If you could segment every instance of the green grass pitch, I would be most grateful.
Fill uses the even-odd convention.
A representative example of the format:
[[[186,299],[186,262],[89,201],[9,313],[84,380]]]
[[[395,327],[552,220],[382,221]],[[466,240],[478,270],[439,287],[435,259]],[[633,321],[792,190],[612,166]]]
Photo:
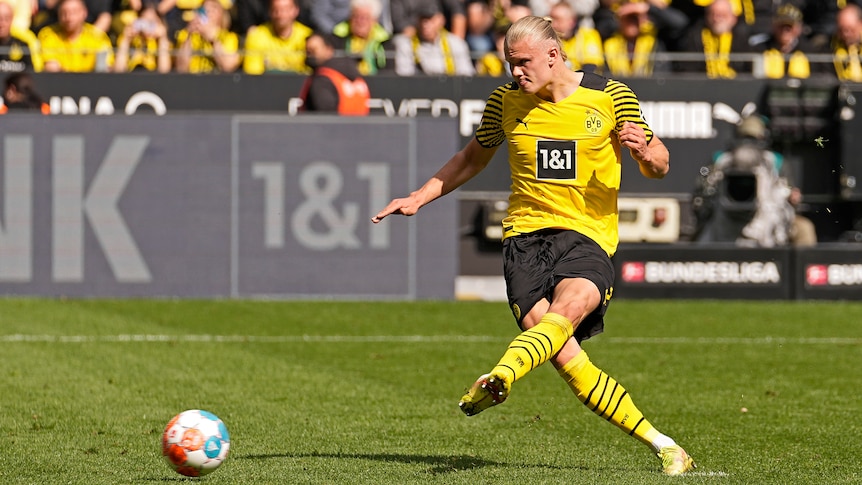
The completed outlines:
[[[0,484],[125,484],[201,482],[216,484],[621,484],[686,483],[745,484],[862,483],[862,398],[862,304],[837,302],[614,301],[606,319],[606,333],[584,344],[593,361],[623,384],[652,423],[683,445],[700,465],[691,476],[668,478],[659,473],[658,459],[644,447],[583,407],[548,364],[516,383],[508,402],[469,419],[461,414],[456,402],[474,379],[492,367],[517,331],[504,302],[311,302],[4,299],[0,307]],[[201,480],[185,479],[168,468],[160,453],[160,433],[173,414],[198,407],[221,416],[231,432],[232,451],[222,468]]]

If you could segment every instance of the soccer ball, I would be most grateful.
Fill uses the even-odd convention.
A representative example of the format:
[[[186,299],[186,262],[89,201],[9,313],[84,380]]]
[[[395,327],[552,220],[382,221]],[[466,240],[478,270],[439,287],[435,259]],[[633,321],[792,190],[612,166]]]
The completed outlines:
[[[186,476],[195,477],[208,474],[216,470],[223,462],[228,454],[230,446],[230,438],[226,427],[222,420],[212,413],[201,410],[187,410],[175,416],[167,425],[162,436],[162,453],[171,467],[177,472]]]

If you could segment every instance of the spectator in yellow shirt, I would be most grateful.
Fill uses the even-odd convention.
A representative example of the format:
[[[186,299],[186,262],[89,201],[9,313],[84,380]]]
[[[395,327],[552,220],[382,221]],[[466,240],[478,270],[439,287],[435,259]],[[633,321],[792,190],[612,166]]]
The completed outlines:
[[[789,3],[780,7],[776,12],[773,18],[773,29],[771,34],[760,38],[753,37],[748,40],[756,52],[762,52],[763,75],[767,78],[774,79],[780,79],[786,77],[802,79],[808,78],[812,73],[812,67],[806,54],[816,51],[814,47],[803,34],[804,30],[803,13],[795,6]]]
[[[300,13],[300,9],[295,0],[270,0],[270,22],[251,28],[246,37],[243,70],[249,74],[262,74],[266,72],[283,72],[306,73],[310,72],[305,63],[305,49],[306,39],[312,34],[312,29],[296,20]]]
[[[505,46],[504,44],[506,32],[509,28],[509,24],[501,24],[494,27],[493,32],[495,49],[484,54],[476,61],[476,74],[480,76],[487,76],[496,77],[509,76],[509,66],[505,58]]]
[[[603,49],[601,36],[597,30],[586,26],[579,25],[579,19],[575,10],[567,1],[562,0],[551,7],[550,12],[553,27],[560,35],[563,44],[563,48],[567,55],[567,64],[574,70],[601,71],[604,61]]]
[[[186,28],[181,30],[177,33],[176,42],[178,49],[176,60],[176,71],[183,73],[201,73],[234,72],[240,65],[239,39],[237,34],[228,30],[230,26],[230,16],[218,0],[205,0],[193,19],[188,24]]]
[[[86,22],[87,8],[83,0],[60,0],[57,8],[58,22],[42,28],[38,34],[44,65],[44,72],[82,72],[109,71],[113,63],[113,46],[107,34]]]
[[[831,46],[834,57],[835,72],[839,80],[845,82],[862,82],[862,8],[854,4],[849,4],[840,10],[836,18],[836,30]]]
[[[166,73],[170,71],[172,66],[171,55],[171,43],[168,37],[167,28],[158,12],[154,3],[145,3],[135,19],[126,26],[118,39],[114,67],[115,72],[125,72],[146,71]]]
[[[644,2],[628,2],[621,5],[616,12],[618,20],[618,31],[604,41],[604,51],[606,59],[606,74],[615,77],[648,77],[657,72],[667,72],[671,69],[668,64],[656,60],[656,54],[666,51],[665,47],[656,34],[656,30],[648,17],[649,6]]]
[[[379,22],[382,11],[382,5],[380,0],[350,0],[350,13],[348,19],[335,25],[333,32],[336,36],[346,39],[344,49],[346,53],[359,58],[359,72],[364,75],[376,74],[382,69],[386,68],[387,61],[385,47],[391,36]]]

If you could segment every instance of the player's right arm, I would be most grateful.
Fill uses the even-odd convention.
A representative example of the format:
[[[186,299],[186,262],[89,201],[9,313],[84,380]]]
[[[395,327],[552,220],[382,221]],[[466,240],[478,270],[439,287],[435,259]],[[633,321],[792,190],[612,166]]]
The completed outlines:
[[[385,208],[372,218],[372,222],[377,223],[389,215],[396,214],[412,216],[422,207],[432,201],[449,193],[462,185],[484,169],[488,164],[496,151],[497,147],[483,147],[474,137],[465,147],[454,155],[443,167],[420,188],[406,197],[393,199]]]

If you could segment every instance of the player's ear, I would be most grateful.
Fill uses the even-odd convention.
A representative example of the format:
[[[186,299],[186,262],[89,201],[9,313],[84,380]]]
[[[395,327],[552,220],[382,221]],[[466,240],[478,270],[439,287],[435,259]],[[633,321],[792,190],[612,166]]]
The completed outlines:
[[[551,66],[558,60],[559,56],[559,51],[556,46],[551,46],[548,51],[548,60],[549,66]]]

